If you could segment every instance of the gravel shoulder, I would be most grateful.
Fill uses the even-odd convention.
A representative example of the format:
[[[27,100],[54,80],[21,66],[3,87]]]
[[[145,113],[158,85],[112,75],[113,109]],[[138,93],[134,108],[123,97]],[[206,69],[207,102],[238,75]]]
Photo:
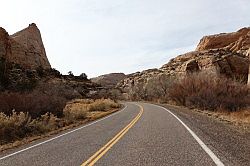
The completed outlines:
[[[231,163],[225,163],[225,165],[249,165],[250,161],[250,131],[248,127],[240,126],[235,125],[228,121],[222,120],[224,119],[217,118],[205,112],[199,111],[177,106],[169,105],[163,104],[165,105],[161,105],[170,110],[176,115],[194,131],[209,147],[213,151],[220,157],[222,161],[230,161]]]

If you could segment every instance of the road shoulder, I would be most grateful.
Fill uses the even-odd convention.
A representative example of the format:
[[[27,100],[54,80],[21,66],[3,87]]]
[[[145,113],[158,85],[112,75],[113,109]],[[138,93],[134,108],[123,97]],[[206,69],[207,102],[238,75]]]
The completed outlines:
[[[229,161],[231,162],[230,165],[233,164],[248,165],[250,162],[250,134],[249,130],[244,129],[226,122],[197,111],[182,107],[170,105],[161,105],[173,112],[176,115],[196,133],[203,141],[207,143],[210,148],[217,153],[222,160]]]

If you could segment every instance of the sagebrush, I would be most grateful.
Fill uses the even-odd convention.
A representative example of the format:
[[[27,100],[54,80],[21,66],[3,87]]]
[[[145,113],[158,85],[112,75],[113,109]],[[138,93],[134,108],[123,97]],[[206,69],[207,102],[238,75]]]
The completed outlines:
[[[57,129],[66,125],[74,123],[78,121],[87,119],[87,114],[91,112],[108,111],[120,107],[120,105],[112,100],[108,99],[100,99],[96,100],[88,99],[76,99],[68,102],[65,108],[63,106],[65,105],[64,100],[62,101],[57,98],[60,101],[57,103],[52,103],[56,101],[53,98],[56,96],[28,96],[23,96],[19,94],[15,93],[9,93],[5,99],[2,93],[0,97],[2,104],[5,104],[5,113],[0,111],[0,145],[19,140],[26,137],[43,134]],[[53,112],[60,115],[59,117],[53,114]],[[40,97],[37,99],[33,99],[30,97]],[[50,111],[43,114],[40,114],[46,111]],[[36,108],[35,104],[39,104]],[[53,106],[49,106],[50,103]],[[34,112],[37,110],[39,112]],[[44,101],[40,100],[44,99]],[[43,106],[40,104],[44,104]],[[43,103],[36,103],[41,102]],[[33,114],[33,116],[30,115]]]

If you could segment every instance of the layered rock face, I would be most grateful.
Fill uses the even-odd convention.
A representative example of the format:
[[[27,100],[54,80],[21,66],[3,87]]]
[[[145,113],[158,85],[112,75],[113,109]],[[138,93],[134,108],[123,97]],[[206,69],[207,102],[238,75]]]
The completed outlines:
[[[246,81],[248,73],[249,65],[248,57],[247,57],[242,54],[238,53],[234,53],[228,50],[220,49],[209,49],[211,50],[197,51],[196,51],[181,55],[176,58],[172,60],[168,63],[163,66],[159,69],[165,71],[166,74],[185,74],[189,72],[200,71],[205,70],[218,73],[219,74],[223,74],[229,77],[234,77],[238,78],[243,77]]]
[[[224,33],[215,35],[207,36],[203,37],[198,45],[196,49],[196,51],[202,51],[210,49],[223,48],[225,48],[232,51],[233,52],[243,53],[245,56],[247,51],[250,46],[250,28],[243,28],[239,30],[240,31],[229,33]]]
[[[200,42],[195,51],[180,55],[170,61],[158,69],[152,69],[139,72],[129,75],[116,86],[128,94],[135,89],[140,89],[140,91],[145,91],[151,79],[155,79],[157,81],[162,75],[171,76],[181,76],[191,72],[202,71],[206,71],[213,72],[217,74],[221,74],[233,78],[238,78],[243,79],[246,83],[249,76],[249,85],[250,83],[250,75],[248,76],[250,70],[249,66],[250,46],[250,28],[244,28],[236,32],[230,33],[225,33],[216,35],[208,36],[203,37]]]
[[[50,64],[47,58],[44,46],[42,40],[40,32],[36,25],[33,23],[26,28],[12,35],[10,35],[2,28],[0,28],[0,58],[12,63],[18,64],[25,68],[31,69],[35,69],[39,67],[44,68],[42,69],[47,69],[51,68]]]
[[[117,83],[124,79],[127,76],[123,73],[109,73],[111,74],[107,74],[96,77],[91,79],[92,82],[102,85],[102,86],[107,88],[111,88],[115,87]]]

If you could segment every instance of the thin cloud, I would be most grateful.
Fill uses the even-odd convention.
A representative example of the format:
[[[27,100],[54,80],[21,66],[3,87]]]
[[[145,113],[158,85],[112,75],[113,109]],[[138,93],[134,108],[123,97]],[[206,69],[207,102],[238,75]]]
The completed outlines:
[[[202,36],[217,33],[234,31],[242,27],[250,26],[249,0],[188,0],[190,1],[182,0],[169,1],[163,0],[98,0],[45,0],[41,1],[25,0],[9,0],[1,3],[0,18],[1,25],[8,30],[10,34],[15,32],[26,26],[31,22],[35,22],[41,30],[48,57],[53,67],[64,73],[71,71],[76,74],[85,72],[91,77],[112,72],[120,72],[129,73],[150,68],[159,67],[178,54],[193,50]]]

